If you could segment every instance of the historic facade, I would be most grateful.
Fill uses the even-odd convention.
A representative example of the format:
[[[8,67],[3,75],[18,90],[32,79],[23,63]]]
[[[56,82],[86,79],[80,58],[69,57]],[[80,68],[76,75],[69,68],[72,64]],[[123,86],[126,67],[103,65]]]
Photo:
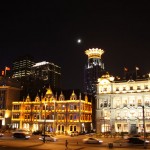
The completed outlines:
[[[81,94],[78,99],[77,96],[73,91],[71,95],[69,100],[66,100],[62,92],[58,97],[54,96],[52,91],[49,87],[45,95],[46,96],[41,97],[37,96],[34,101],[31,101],[29,95],[24,101],[18,102],[13,102],[12,111],[12,128],[21,128],[26,129],[31,131],[42,130],[43,130],[45,125],[46,131],[50,132],[65,133],[65,132],[69,133],[73,131],[83,132],[84,131],[88,130],[92,130],[92,117],[91,119],[92,111],[92,106],[91,102],[88,101],[88,97],[85,95],[84,99],[81,99]]]
[[[144,80],[140,80],[134,81],[135,80],[121,81],[114,81],[114,77],[112,77],[108,74],[98,79],[97,89],[97,93],[96,97],[97,101],[96,105],[96,129],[97,133],[110,131],[111,132],[127,132],[133,134],[144,132],[144,126],[146,132],[150,132],[150,82],[149,78]]]
[[[12,127],[11,126],[11,117],[12,103],[14,99],[17,100],[19,100],[20,94],[20,88],[4,85],[2,87],[0,84],[0,129],[4,129]]]

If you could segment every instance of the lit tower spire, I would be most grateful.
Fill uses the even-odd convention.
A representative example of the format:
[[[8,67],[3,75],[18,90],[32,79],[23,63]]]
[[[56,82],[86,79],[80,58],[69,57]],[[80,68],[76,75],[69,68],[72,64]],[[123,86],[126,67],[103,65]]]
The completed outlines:
[[[88,59],[95,58],[100,58],[100,60],[102,55],[104,52],[104,50],[96,48],[92,48],[92,49],[87,50],[86,49],[85,54],[88,55]]]

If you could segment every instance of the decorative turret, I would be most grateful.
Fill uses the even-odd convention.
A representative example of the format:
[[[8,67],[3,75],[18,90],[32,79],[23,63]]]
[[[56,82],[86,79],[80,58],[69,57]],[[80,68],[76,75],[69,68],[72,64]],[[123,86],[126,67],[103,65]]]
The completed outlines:
[[[59,101],[61,101],[65,100],[65,98],[62,92],[61,93],[59,97]]]
[[[28,102],[32,101],[31,100],[29,94],[28,94],[25,101]]]
[[[74,94],[74,89],[73,92],[71,96],[70,95],[70,100],[77,100],[77,97],[75,93]]]
[[[53,93],[49,85],[49,89],[48,87],[46,94],[45,95],[45,97],[52,97],[53,95]]]
[[[40,100],[40,98],[38,94],[37,95],[35,98],[35,102],[39,102]]]

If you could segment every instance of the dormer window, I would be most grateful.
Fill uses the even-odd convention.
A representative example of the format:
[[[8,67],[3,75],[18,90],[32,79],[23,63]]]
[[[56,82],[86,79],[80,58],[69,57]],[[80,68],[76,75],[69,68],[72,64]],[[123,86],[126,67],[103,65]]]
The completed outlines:
[[[130,86],[130,90],[133,90],[133,86]]]

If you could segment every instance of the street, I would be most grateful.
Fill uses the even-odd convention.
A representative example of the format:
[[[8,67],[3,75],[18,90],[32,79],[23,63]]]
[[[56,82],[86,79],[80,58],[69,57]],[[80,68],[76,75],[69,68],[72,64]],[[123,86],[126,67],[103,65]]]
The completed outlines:
[[[52,142],[46,141],[48,142],[44,143],[37,138],[39,137],[38,135],[34,136],[32,135],[30,139],[26,140],[22,139],[15,139],[10,136],[5,136],[0,138],[0,149],[3,150],[14,150],[19,149],[26,150],[24,149],[32,150],[36,149],[37,150],[64,150],[66,149],[65,144],[65,140],[69,141],[68,142],[68,150],[90,150],[96,150],[100,149],[105,150],[111,149],[108,145],[109,143],[120,139],[108,138],[103,138],[101,139],[105,142],[102,144],[84,144],[81,140],[87,136],[83,135],[72,137],[68,136],[60,135],[57,136],[58,140],[57,142]],[[116,143],[113,148],[114,150],[118,150],[122,149],[127,150],[133,150],[133,146],[126,146],[120,145],[120,143],[119,142],[117,146]],[[136,146],[136,149],[144,149],[143,145],[139,146]],[[135,146],[134,147],[135,149]]]

